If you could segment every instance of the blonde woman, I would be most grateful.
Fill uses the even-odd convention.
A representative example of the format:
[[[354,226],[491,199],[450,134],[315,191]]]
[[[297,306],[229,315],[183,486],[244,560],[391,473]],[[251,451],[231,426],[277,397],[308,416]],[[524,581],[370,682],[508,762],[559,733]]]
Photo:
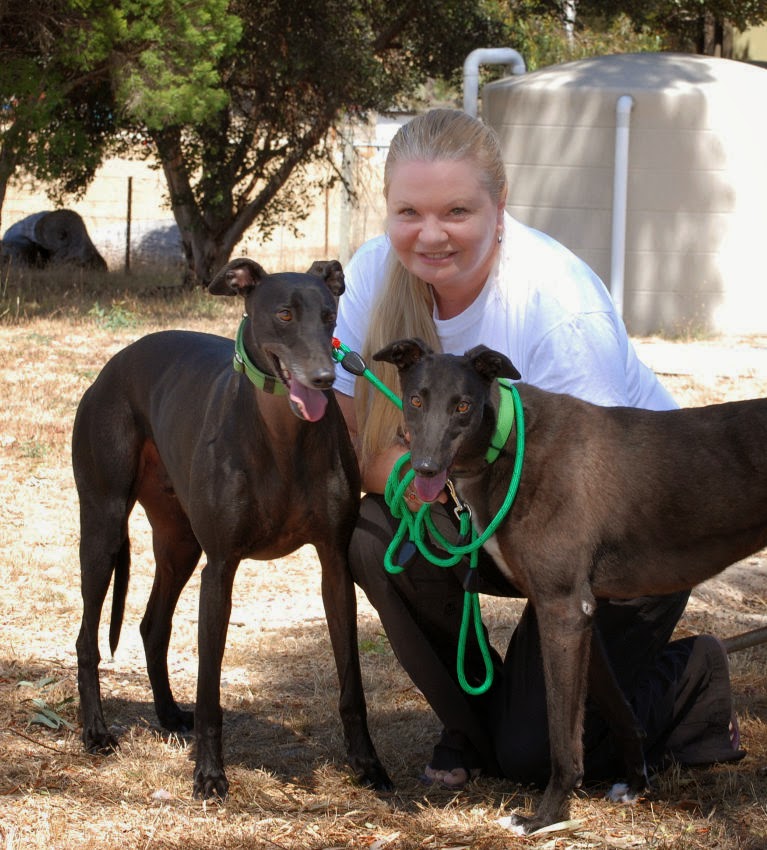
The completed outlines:
[[[506,213],[507,183],[498,140],[491,128],[459,111],[438,108],[405,124],[393,139],[385,167],[386,233],[361,246],[346,270],[347,291],[341,299],[336,334],[349,348],[359,351],[384,382],[397,391],[397,372],[391,364],[373,363],[371,355],[393,339],[418,335],[437,350],[459,354],[481,342],[508,355],[527,383],[601,404],[668,410],[676,404],[651,371],[639,361],[603,284],[590,268],[554,240],[521,224]],[[544,685],[534,611],[527,605],[503,658],[493,649],[494,685],[484,696],[467,696],[458,685],[455,668],[466,564],[442,570],[417,556],[403,573],[392,577],[383,568],[383,555],[397,527],[381,495],[394,463],[405,453],[399,410],[384,395],[339,367],[335,389],[358,451],[366,493],[350,550],[353,575],[377,610],[396,657],[429,702],[444,727],[423,777],[455,789],[480,772],[545,784],[550,770]],[[619,680],[645,727],[647,762],[656,767],[670,757],[689,764],[741,758],[731,703],[727,657],[717,640],[707,635],[668,643],[689,595],[599,602],[596,620]],[[584,738],[586,778],[619,779],[621,766],[602,717],[589,707]],[[511,597],[520,595],[498,572],[491,558],[482,552],[478,569],[482,592]],[[475,642],[467,651],[467,678],[475,685],[484,679],[484,667]],[[444,493],[432,511],[444,533],[454,533],[453,512]],[[411,491],[408,505],[415,511],[421,504]]]

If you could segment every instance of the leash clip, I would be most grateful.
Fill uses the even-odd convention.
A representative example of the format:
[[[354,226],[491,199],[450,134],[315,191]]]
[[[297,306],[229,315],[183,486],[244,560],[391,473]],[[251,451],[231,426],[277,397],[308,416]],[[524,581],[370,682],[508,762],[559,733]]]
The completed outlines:
[[[469,520],[471,518],[472,514],[470,506],[461,499],[451,479],[447,477],[446,482],[446,488],[450,495],[456,506],[453,511],[457,519],[460,521],[462,514],[468,513]]]

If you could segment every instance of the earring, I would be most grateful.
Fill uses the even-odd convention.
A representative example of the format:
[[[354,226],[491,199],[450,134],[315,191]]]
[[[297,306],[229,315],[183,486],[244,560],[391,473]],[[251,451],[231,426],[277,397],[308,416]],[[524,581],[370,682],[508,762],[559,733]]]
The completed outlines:
[[[503,234],[501,233],[499,233],[497,237],[497,241],[499,244],[502,243],[503,238]]]

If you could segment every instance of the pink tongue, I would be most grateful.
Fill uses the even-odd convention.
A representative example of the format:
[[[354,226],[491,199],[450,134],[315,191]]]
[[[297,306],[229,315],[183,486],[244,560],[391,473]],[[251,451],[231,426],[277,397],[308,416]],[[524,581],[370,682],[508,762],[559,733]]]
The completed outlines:
[[[446,481],[446,471],[443,471],[432,477],[427,477],[416,474],[414,481],[415,490],[419,498],[424,502],[431,502],[435,500],[443,489]]]
[[[322,418],[325,412],[327,404],[327,398],[322,391],[309,389],[294,379],[290,380],[289,395],[293,406],[294,412],[305,420],[314,422]]]

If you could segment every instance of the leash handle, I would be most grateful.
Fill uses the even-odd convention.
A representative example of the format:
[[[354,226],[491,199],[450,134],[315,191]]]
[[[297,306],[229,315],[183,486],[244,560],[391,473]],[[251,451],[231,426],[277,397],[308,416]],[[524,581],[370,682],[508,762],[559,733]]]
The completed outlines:
[[[369,369],[360,354],[353,351],[334,336],[332,342],[332,356],[347,371],[359,377],[364,377],[369,381],[401,410],[403,405],[401,399]]]
[[[472,696],[477,696],[486,693],[492,685],[494,676],[494,667],[482,621],[479,594],[475,592],[466,591],[464,595],[463,613],[459,635],[457,658],[457,672],[459,683],[464,692]],[[473,619],[475,632],[485,668],[485,679],[479,686],[471,686],[465,676],[465,662],[469,625]]]

